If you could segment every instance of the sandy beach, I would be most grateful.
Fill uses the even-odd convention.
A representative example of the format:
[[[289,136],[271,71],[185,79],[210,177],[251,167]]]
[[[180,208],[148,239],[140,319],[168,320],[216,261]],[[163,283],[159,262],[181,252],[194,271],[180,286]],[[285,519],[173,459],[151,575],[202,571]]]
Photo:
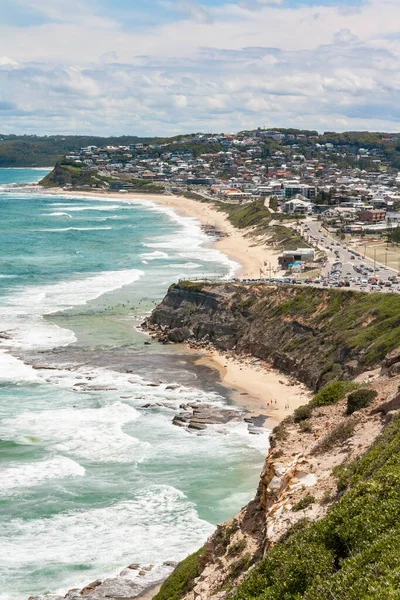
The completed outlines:
[[[201,224],[214,227],[224,233],[225,237],[215,243],[215,247],[241,266],[237,274],[241,277],[248,278],[260,278],[260,272],[269,273],[269,262],[273,270],[278,268],[278,253],[255,237],[248,237],[230,223],[225,213],[221,212],[208,203],[185,198],[186,197],[163,194],[147,194],[108,192],[76,191],[70,191],[59,188],[41,189],[41,193],[58,194],[62,195],[104,198],[122,201],[132,200],[149,201],[173,209],[179,214],[197,219]]]
[[[270,417],[265,424],[268,429],[274,426],[290,414],[299,406],[305,404],[309,401],[311,394],[307,387],[259,360],[251,357],[237,357],[213,350],[199,360],[197,364],[203,364],[218,369],[222,383],[233,391],[233,400],[235,404],[249,411],[250,415],[256,416],[261,413],[266,414]]]

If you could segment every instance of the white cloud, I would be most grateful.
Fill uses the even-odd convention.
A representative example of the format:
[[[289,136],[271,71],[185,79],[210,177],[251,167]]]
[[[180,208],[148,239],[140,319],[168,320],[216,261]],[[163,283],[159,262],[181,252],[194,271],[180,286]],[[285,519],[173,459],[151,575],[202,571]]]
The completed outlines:
[[[400,129],[400,40],[396,35],[400,14],[399,0],[372,0],[352,11],[332,6],[305,6],[295,9],[275,1],[251,0],[206,9],[198,2],[183,0],[168,5],[186,14],[181,20],[133,31],[115,20],[96,13],[92,4],[82,0],[17,0],[22,5],[40,10],[50,22],[22,29],[0,25],[0,88],[0,131],[13,131],[163,134],[194,130],[234,130],[257,125],[288,125],[323,129],[368,128]]]

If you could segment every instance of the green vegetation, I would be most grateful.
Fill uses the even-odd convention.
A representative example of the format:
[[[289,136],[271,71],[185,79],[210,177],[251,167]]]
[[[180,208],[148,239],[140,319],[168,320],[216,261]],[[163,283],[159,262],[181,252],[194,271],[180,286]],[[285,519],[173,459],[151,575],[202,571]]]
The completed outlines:
[[[234,519],[229,527],[222,525],[218,525],[216,533],[215,532],[214,537],[215,555],[219,556],[223,555],[226,551],[231,541],[232,535],[237,532],[239,527],[238,523],[236,519]]]
[[[318,334],[321,365],[325,364],[326,380],[338,379],[342,371],[344,358],[357,355],[361,366],[371,366],[378,363],[392,350],[400,345],[400,298],[394,295],[384,294],[364,294],[346,291],[334,291],[324,292],[311,287],[303,290],[294,289],[287,300],[275,308],[276,314],[282,313],[289,314],[294,320],[300,315],[311,320],[313,331]],[[299,351],[304,350],[305,346],[315,340],[302,335],[303,344]]]
[[[299,423],[299,428],[302,433],[311,433],[313,432],[313,428],[311,424],[308,420],[304,420]]]
[[[343,466],[339,469],[337,474],[338,480],[338,490],[342,491],[350,487],[361,483],[366,480],[370,481],[375,475],[375,470],[382,470],[383,474],[389,470],[393,471],[394,465],[400,465],[400,416],[396,416],[394,420],[375,441],[363,458],[348,465]]]
[[[135,136],[127,136],[106,138],[102,137],[86,136],[33,136],[0,135],[0,167],[50,167],[56,164],[62,157],[89,145],[101,146],[112,145],[128,145],[146,141],[150,141],[151,138],[139,138]]]
[[[274,546],[260,564],[253,569],[231,598],[235,600],[328,600],[394,600],[399,598],[400,579],[400,495],[398,491],[400,479],[400,421],[396,421],[387,429],[362,459],[347,468],[345,486],[350,489],[329,511],[325,518],[313,524],[304,524],[299,531],[295,531]]]
[[[169,578],[163,584],[159,592],[155,597],[154,600],[178,600],[192,589],[194,584],[194,580],[200,575],[201,569],[201,557],[205,554],[205,549],[201,548],[199,551],[193,554],[178,564],[176,568]]]
[[[236,579],[251,566],[252,561],[252,557],[250,553],[246,553],[244,556],[240,557],[237,561],[233,562],[230,566],[229,580],[234,580]]]
[[[303,510],[312,504],[316,501],[314,496],[310,495],[307,495],[303,498],[297,503],[292,507],[292,511],[298,511]]]
[[[287,364],[295,362],[299,367],[295,369],[305,383],[322,392],[314,397],[313,406],[333,404],[358,387],[346,380],[366,369],[378,364],[394,349],[400,346],[400,296],[393,294],[366,294],[354,291],[328,290],[306,287],[287,286],[276,289],[269,285],[257,284],[230,284],[201,284],[205,292],[210,291],[217,300],[221,313],[230,325],[232,332],[230,343],[236,344],[238,352],[257,351],[263,356],[284,357]],[[183,316],[190,328],[194,325],[194,319]],[[325,385],[332,382],[332,386],[323,389]],[[207,309],[203,316],[208,319]],[[220,341],[223,347],[227,340]]]
[[[329,383],[315,395],[311,402],[312,406],[324,406],[328,405],[335,404],[345,397],[347,393],[357,388],[357,384],[353,382],[341,381],[333,381]]]
[[[348,420],[350,421],[340,423],[317,444],[312,453],[316,455],[324,453],[329,451],[335,447],[340,445],[351,437],[353,436],[356,424],[356,420]]]
[[[286,417],[281,423],[273,428],[272,433],[273,434],[270,440],[270,447],[273,448],[275,447],[277,441],[285,441],[288,436],[287,425],[292,422],[292,417]]]
[[[236,205],[219,202],[214,202],[217,208],[222,211],[228,213],[230,222],[236,227],[241,229],[244,228],[255,227],[259,233],[265,232],[269,225],[271,218],[271,214],[268,208],[266,208],[264,198],[244,205]]]
[[[234,543],[229,547],[228,554],[229,557],[237,556],[239,554],[246,548],[247,544],[247,542],[245,538],[243,538]]]
[[[392,243],[399,244],[400,242],[400,228],[398,225],[396,228],[392,229],[387,232],[387,237],[388,241]]]
[[[269,206],[272,210],[276,211],[279,207],[279,203],[277,197],[275,196],[271,196],[269,202]]]
[[[198,291],[198,292],[202,291],[205,285],[205,283],[201,281],[194,281],[185,280],[187,281],[182,281],[178,284],[181,289],[182,287],[188,289],[186,290],[194,291]],[[172,284],[169,289],[169,291],[171,290],[175,287],[177,287],[177,284]]]
[[[312,408],[311,404],[306,404],[308,405],[303,405],[295,409],[293,417],[294,422],[297,423],[304,421],[308,419],[312,416]]]
[[[346,414],[350,415],[354,412],[360,409],[368,407],[376,397],[378,395],[376,391],[371,389],[364,389],[359,389],[349,394],[347,401],[347,409]]]
[[[70,184],[75,187],[89,186],[92,187],[108,187],[109,179],[99,175],[95,172],[84,170],[78,165],[65,159],[58,162],[52,172],[47,175],[40,183],[44,187],[62,187],[68,184]]]
[[[305,241],[300,235],[293,230],[286,227],[282,225],[273,225],[268,228],[269,242],[274,243],[279,246],[283,250],[294,250],[300,247],[310,247],[310,244]]]

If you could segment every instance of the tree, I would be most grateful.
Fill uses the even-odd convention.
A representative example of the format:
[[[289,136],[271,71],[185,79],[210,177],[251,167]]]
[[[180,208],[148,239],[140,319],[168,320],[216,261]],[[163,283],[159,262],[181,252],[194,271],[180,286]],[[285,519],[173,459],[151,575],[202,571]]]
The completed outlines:
[[[277,210],[279,206],[278,200],[276,196],[271,196],[269,202],[269,207],[273,210]]]
[[[400,243],[400,226],[397,226],[397,227],[391,230],[387,233],[387,237],[388,241],[389,242],[393,243],[398,244]]]

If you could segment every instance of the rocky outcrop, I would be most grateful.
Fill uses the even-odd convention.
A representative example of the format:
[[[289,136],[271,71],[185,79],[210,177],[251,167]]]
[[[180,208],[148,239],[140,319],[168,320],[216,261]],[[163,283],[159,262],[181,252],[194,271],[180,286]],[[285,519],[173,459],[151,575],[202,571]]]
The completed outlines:
[[[82,589],[76,588],[69,590],[66,595],[51,595],[51,600],[131,600],[145,596],[147,591],[152,589],[160,584],[173,570],[176,566],[176,563],[168,561],[156,568],[151,565],[142,566],[138,564],[131,564],[118,575],[104,580],[97,580],[90,583]],[[27,600],[40,600],[48,596],[34,597],[32,596]]]

